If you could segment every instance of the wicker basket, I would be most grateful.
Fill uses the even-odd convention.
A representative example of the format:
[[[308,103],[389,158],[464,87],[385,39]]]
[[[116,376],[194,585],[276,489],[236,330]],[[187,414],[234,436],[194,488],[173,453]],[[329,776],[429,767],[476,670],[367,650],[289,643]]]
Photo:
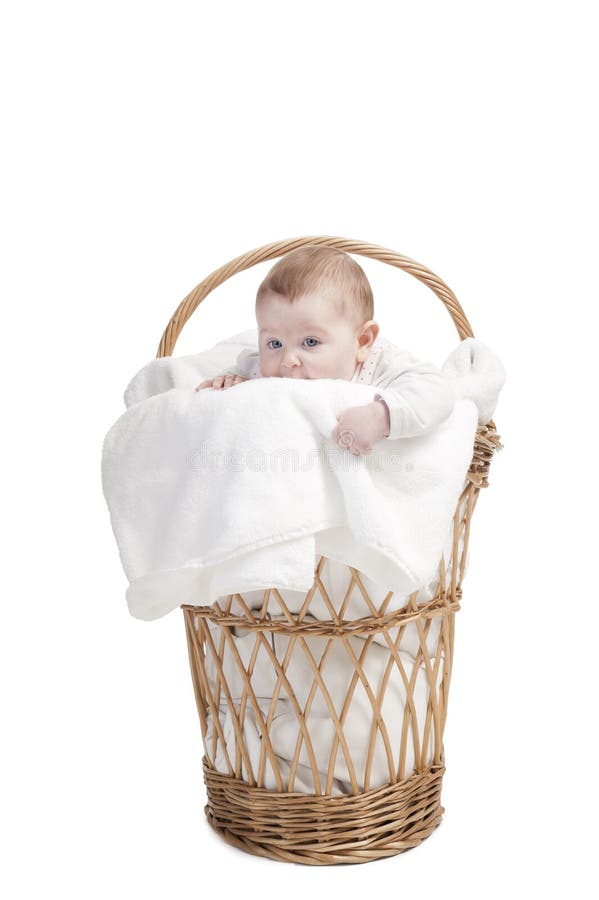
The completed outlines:
[[[481,488],[488,487],[488,471],[493,452],[502,446],[492,421],[477,428],[472,463],[453,518],[450,551],[441,557],[432,597],[423,602],[417,592],[393,609],[392,592],[372,597],[362,573],[345,565],[346,590],[330,598],[323,575],[329,560],[322,556],[315,568],[314,582],[298,612],[291,612],[279,590],[266,590],[258,608],[238,593],[210,606],[183,606],[192,676],[204,744],[203,768],[208,800],[205,810],[210,825],[229,843],[250,853],[283,861],[316,865],[360,863],[398,854],[421,843],[437,826],[442,818],[441,789],[444,766],[443,736],[452,663],[455,613],[459,608],[471,517]],[[163,334],[157,356],[169,356],[185,323],[208,293],[235,273],[306,244],[322,244],[378,260],[402,269],[428,285],[447,307],[462,340],[474,335],[459,303],[447,286],[427,268],[393,251],[360,242],[331,237],[305,237],[271,244],[243,255],[214,272],[182,301]],[[294,716],[297,738],[294,755],[283,767],[272,738],[282,697]],[[324,772],[317,766],[310,733],[311,716],[317,702],[325,709],[326,726],[331,730],[330,761]],[[327,682],[334,670],[326,661],[342,654],[352,663],[344,703],[334,705]],[[369,720],[358,740],[345,729],[358,693],[369,702]],[[272,664],[273,696],[260,696],[255,692],[256,660]],[[389,659],[379,683],[369,683],[368,657],[384,645]],[[370,614],[358,619],[344,618],[350,595],[358,590]],[[384,759],[388,774],[385,784],[371,784],[375,751]],[[260,757],[252,760],[246,741],[250,720],[260,739]],[[249,661],[241,658],[234,638],[241,633],[249,637],[252,649]],[[313,676],[312,685],[294,683],[291,673],[299,663]],[[295,779],[302,767],[313,778],[313,789],[294,790]],[[342,760],[348,788],[342,793],[335,775],[338,758]],[[330,611],[329,619],[309,615],[316,599]],[[407,640],[416,648],[411,658],[401,651]],[[392,678],[402,689],[389,699]],[[227,710],[229,733],[224,734],[222,710]],[[237,682],[236,697],[229,688],[232,677]]]

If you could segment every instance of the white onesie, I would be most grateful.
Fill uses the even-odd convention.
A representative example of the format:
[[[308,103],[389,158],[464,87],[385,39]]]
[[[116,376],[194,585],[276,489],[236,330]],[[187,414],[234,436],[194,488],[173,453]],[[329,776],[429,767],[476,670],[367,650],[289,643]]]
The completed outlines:
[[[401,349],[379,335],[373,344],[366,360],[357,366],[350,381],[375,386],[381,390],[373,396],[373,400],[382,399],[387,405],[390,415],[390,430],[387,436],[391,439],[412,437],[428,431],[447,418],[453,409],[455,398],[451,383],[435,364],[418,361],[409,351]],[[245,349],[239,354],[235,365],[223,371],[237,374],[250,379],[262,377],[259,366],[259,351]]]

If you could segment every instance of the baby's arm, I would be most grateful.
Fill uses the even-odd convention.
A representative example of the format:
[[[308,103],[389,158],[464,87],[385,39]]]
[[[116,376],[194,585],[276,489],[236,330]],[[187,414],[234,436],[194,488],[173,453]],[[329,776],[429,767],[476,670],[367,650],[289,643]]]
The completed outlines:
[[[383,401],[389,412],[389,439],[393,439],[416,436],[428,432],[448,417],[454,406],[455,398],[453,389],[448,379],[434,364],[417,360],[407,351],[397,350],[391,355],[387,354],[376,374],[374,385],[378,390],[373,400]]]

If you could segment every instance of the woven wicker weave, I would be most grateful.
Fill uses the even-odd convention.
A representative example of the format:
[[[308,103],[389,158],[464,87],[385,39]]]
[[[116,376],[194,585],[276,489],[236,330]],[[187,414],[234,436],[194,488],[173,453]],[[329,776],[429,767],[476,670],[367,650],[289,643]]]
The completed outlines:
[[[443,739],[452,662],[455,612],[459,609],[471,518],[481,488],[488,487],[488,471],[493,452],[501,446],[493,421],[477,428],[472,461],[453,519],[451,552],[440,560],[433,599],[420,604],[418,592],[409,596],[398,610],[391,591],[378,606],[370,596],[359,571],[347,565],[347,590],[342,597],[329,597],[321,576],[327,558],[320,557],[312,586],[299,613],[291,613],[277,589],[265,590],[261,609],[251,608],[241,594],[229,595],[223,605],[183,606],[192,676],[204,744],[203,766],[208,802],[205,809],[209,824],[229,843],[251,853],[278,860],[316,865],[360,863],[398,854],[417,845],[439,825],[443,811],[440,801],[444,762]],[[428,285],[446,306],[462,340],[474,334],[454,294],[433,272],[405,256],[373,245],[332,237],[306,237],[270,244],[239,257],[209,276],[182,301],[162,336],[157,356],[169,356],[185,323],[209,292],[234,274],[306,244],[322,244],[372,258],[402,269]],[[294,756],[284,769],[271,740],[277,704],[283,697],[296,716],[297,740]],[[356,765],[344,727],[357,687],[372,705],[372,725],[363,736],[359,757],[366,765]],[[309,728],[311,707],[316,697],[327,706],[333,735],[328,767],[318,766]],[[342,709],[335,708],[327,688],[327,659],[334,645],[351,660],[353,672]],[[269,699],[255,695],[252,677],[257,654],[272,664],[276,687]],[[381,644],[389,650],[389,661],[380,684],[371,685],[366,674],[368,654]],[[314,677],[300,703],[298,687],[288,676],[290,664],[300,655]],[[351,592],[359,591],[370,614],[358,619],[343,618]],[[375,744],[387,763],[388,781],[384,785],[371,786]],[[261,736],[259,764],[252,764],[245,737],[250,718]],[[235,634],[254,634],[251,661],[246,667],[236,649]],[[401,704],[390,723],[388,685],[393,676],[403,687]],[[335,764],[341,757],[350,787],[344,796],[333,790]],[[301,761],[314,780],[312,794],[293,789]],[[409,633],[419,646],[411,668],[400,651]],[[426,679],[426,711],[419,716],[415,699],[419,676]],[[231,696],[224,663],[235,666],[235,681],[243,686],[240,698]],[[317,596],[330,612],[330,619],[310,616],[310,605]],[[221,712],[225,708],[235,732],[224,737]],[[390,740],[391,724],[402,732],[399,741]],[[264,787],[267,771],[275,788]],[[218,748],[221,767],[214,765]],[[284,652],[275,649],[276,636]],[[383,703],[387,703],[387,721],[383,715]]]

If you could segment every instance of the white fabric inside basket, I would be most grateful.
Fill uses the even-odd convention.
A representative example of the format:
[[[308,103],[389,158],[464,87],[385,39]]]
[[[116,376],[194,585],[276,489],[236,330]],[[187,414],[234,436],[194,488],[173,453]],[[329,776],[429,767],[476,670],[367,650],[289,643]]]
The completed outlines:
[[[327,637],[303,637],[304,647],[294,646],[284,674],[291,691],[279,686],[268,732],[272,749],[281,777],[283,789],[311,794],[326,790],[332,750],[337,732],[331,713],[331,706],[340,718],[356,670],[351,656],[361,660],[362,677],[356,678],[342,724],[345,746],[337,745],[330,791],[332,795],[352,794],[352,770],[358,790],[373,789],[409,776],[417,766],[431,765],[440,746],[442,723],[431,716],[429,684],[438,698],[443,674],[443,650],[438,661],[440,618],[433,618],[424,642],[430,658],[423,660],[417,626],[408,622],[389,670],[391,652],[388,641],[380,633],[367,649],[363,635],[333,640],[322,664],[328,642]],[[215,770],[230,775],[240,759],[241,768],[236,777],[259,780],[260,766],[264,766],[260,785],[270,790],[282,789],[263,741],[264,727],[277,686],[278,673],[263,642],[256,648],[256,632],[238,633],[233,637],[234,651],[227,641],[221,642],[221,630],[210,622],[211,645],[206,648],[205,665],[212,696],[224,677],[228,691],[219,690],[218,729],[212,708],[208,710],[204,750]],[[265,636],[280,664],[286,659],[290,637],[277,633]],[[256,702],[246,699],[241,708],[245,685],[237,656],[250,675]],[[386,682],[381,710],[382,726],[377,723],[369,693],[379,697],[385,677]],[[325,688],[312,690],[315,666],[319,666]],[[305,717],[306,731],[302,732],[296,710],[304,713],[309,696],[313,695]],[[243,730],[243,745],[250,760],[243,758],[237,735],[236,720]],[[292,783],[289,778],[299,739],[302,744]],[[211,647],[221,648],[222,665],[216,666]],[[374,751],[368,773],[366,764],[372,743]],[[397,628],[389,631],[389,640],[397,640]],[[383,735],[383,727],[390,743],[387,749]],[[406,696],[413,698],[406,712]],[[406,681],[411,683],[410,693],[406,689]]]

